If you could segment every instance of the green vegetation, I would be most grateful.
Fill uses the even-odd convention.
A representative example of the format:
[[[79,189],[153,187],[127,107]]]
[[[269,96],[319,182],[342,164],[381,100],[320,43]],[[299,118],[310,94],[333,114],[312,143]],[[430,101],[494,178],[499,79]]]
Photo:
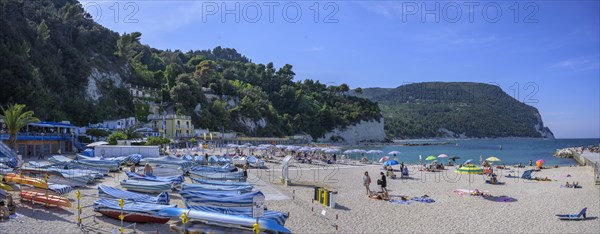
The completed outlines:
[[[22,104],[15,104],[13,105],[8,105],[6,109],[2,107],[2,114],[0,114],[0,119],[5,123],[8,130],[9,136],[9,144],[12,149],[16,149],[16,145],[17,133],[24,127],[28,124],[34,122],[39,122],[38,118],[34,116],[34,111],[24,111],[26,105]]]
[[[146,140],[146,145],[161,145],[161,146],[165,144],[169,144],[170,143],[170,139],[166,138],[158,137],[148,137],[147,142]]]
[[[159,50],[140,43],[141,32],[119,35],[93,22],[88,14],[84,12],[80,3],[74,0],[36,1],[0,0],[0,4],[10,13],[0,18],[0,77],[0,104],[18,101],[28,105],[46,120],[69,120],[75,124],[80,125],[134,115],[143,121],[149,112],[149,107],[142,102],[134,102],[127,89],[117,84],[116,75],[125,83],[160,89],[162,106],[179,114],[191,115],[194,126],[217,131],[222,128],[234,130],[250,136],[277,136],[307,133],[317,138],[333,128],[347,126],[363,120],[379,120],[381,116],[379,108],[376,104],[366,99],[346,95],[349,91],[348,85],[328,86],[312,80],[296,81],[292,66],[287,64],[277,69],[273,63],[256,64],[233,49],[217,47],[210,50],[196,50],[185,52],[177,50]],[[88,95],[90,73],[96,70],[113,78],[93,79],[100,95],[97,100]],[[210,92],[206,99],[203,90]]]
[[[108,143],[111,145],[115,145],[117,144],[119,140],[126,140],[128,139],[126,134],[123,132],[119,131],[115,131],[110,135],[108,137]]]
[[[98,139],[99,138],[106,137],[110,135],[110,132],[109,132],[105,130],[99,129],[90,128],[86,130],[86,135],[90,136],[94,141]]]
[[[539,131],[552,135],[549,129],[544,127],[537,109],[520,102],[514,99],[505,93],[497,86],[479,83],[453,83],[430,82],[404,85],[394,89],[372,88],[361,89],[362,93],[353,92],[354,95],[368,98],[378,103],[382,111],[385,121],[385,129],[389,138],[420,138],[443,137],[459,137],[462,133],[466,137],[542,137]],[[447,134],[442,129],[446,129],[456,134]],[[539,124],[539,129],[535,128],[535,124]]]

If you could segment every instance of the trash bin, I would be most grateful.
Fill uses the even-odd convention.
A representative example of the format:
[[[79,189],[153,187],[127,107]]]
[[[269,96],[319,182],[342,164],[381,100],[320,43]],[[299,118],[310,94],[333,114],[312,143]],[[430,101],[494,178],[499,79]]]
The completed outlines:
[[[314,195],[313,200],[318,201],[319,199],[319,197],[320,187],[314,187]]]
[[[329,201],[328,206],[332,208],[335,208],[336,206],[336,202],[335,202],[337,194],[337,191],[330,191],[329,194]]]

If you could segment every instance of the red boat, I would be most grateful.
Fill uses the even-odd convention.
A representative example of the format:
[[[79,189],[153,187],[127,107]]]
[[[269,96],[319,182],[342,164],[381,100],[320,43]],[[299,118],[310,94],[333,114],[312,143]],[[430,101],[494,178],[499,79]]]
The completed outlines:
[[[140,223],[167,223],[170,219],[169,217],[159,216],[140,213],[123,211],[124,216],[125,215],[124,221]],[[120,214],[121,216],[121,211],[110,209],[98,209],[97,212],[102,213],[102,214],[112,218],[119,219]]]

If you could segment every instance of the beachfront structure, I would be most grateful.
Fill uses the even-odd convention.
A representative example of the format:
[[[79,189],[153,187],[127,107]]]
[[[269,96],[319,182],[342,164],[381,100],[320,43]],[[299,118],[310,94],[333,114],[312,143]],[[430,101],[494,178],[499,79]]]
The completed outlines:
[[[25,158],[30,157],[50,156],[51,155],[58,154],[60,148],[60,153],[74,152],[76,149],[73,144],[77,144],[76,137],[78,136],[77,127],[71,124],[67,121],[61,122],[44,122],[30,123],[19,132],[17,136],[16,146],[15,150]],[[0,141],[1,141],[8,145],[9,135],[5,123],[0,123]]]
[[[109,130],[113,131],[118,130],[126,129],[137,124],[136,118],[134,117],[127,117],[129,118],[124,118],[115,120],[111,120],[103,121],[102,123],[92,124],[88,126],[91,128],[97,128]]]
[[[148,116],[148,120],[151,124],[152,128],[160,132],[165,137],[173,139],[188,138],[195,137],[194,131],[194,127],[191,121],[191,116],[170,114],[166,115],[154,115],[152,114]]]
[[[121,145],[102,145],[94,147],[94,155],[98,156],[109,157],[116,157],[129,155],[134,154],[139,154],[145,157],[159,157],[159,146],[143,146]]]
[[[156,88],[145,87],[143,86],[129,84],[125,84],[125,86],[129,91],[131,95],[134,99],[154,99],[158,100],[160,97],[160,89]]]

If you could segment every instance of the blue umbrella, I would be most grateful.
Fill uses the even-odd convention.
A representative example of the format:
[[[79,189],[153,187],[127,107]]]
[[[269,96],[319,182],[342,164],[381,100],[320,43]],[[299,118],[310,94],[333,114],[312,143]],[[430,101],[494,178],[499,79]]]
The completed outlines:
[[[399,161],[394,160],[390,160],[386,161],[383,165],[384,166],[391,166],[400,164],[397,162]]]

